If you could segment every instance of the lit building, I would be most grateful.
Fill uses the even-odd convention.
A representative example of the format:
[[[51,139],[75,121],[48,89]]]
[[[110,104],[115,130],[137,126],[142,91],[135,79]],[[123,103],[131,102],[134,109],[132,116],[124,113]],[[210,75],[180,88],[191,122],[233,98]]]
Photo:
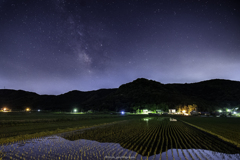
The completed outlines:
[[[169,109],[169,114],[175,114],[176,113],[176,109]]]
[[[0,109],[2,112],[11,112],[11,109],[7,108],[8,107],[4,107]]]

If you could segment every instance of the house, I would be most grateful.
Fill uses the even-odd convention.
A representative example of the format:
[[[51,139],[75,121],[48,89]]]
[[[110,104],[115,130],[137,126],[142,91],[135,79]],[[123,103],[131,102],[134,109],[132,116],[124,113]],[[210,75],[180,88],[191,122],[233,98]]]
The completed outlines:
[[[176,113],[176,109],[169,109],[169,114],[175,114]]]
[[[142,112],[144,114],[148,114],[148,109],[143,109]]]
[[[142,114],[145,114],[152,113],[152,111],[147,109],[143,109],[142,112]]]
[[[5,112],[11,112],[11,109],[7,108],[8,107],[4,107],[0,109],[0,111]]]
[[[189,113],[192,115],[196,115],[200,114],[196,111],[194,110]]]
[[[152,111],[147,109],[145,109],[139,110],[139,109],[135,112],[138,114],[147,114],[152,113]]]

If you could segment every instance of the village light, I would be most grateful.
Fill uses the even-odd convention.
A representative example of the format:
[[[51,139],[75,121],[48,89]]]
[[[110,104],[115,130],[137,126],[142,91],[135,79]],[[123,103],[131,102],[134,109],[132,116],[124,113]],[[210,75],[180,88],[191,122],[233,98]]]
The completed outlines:
[[[187,111],[184,110],[181,112],[185,113]]]
[[[125,114],[124,110],[123,112],[122,110],[121,114]]]
[[[38,109],[38,112],[40,112],[40,109]]]
[[[77,109],[74,109],[74,112],[77,112]]]
[[[0,111],[5,112],[11,112],[11,109],[10,109],[6,107],[2,108],[1,107]]]
[[[30,111],[30,108],[26,108],[26,111]]]
[[[220,114],[222,111],[223,110],[219,110]]]
[[[234,111],[233,114],[236,114],[236,111]]]
[[[227,108],[227,112],[230,112],[232,110],[228,109]]]
[[[143,110],[143,114],[148,114],[148,109],[143,109],[142,112]]]

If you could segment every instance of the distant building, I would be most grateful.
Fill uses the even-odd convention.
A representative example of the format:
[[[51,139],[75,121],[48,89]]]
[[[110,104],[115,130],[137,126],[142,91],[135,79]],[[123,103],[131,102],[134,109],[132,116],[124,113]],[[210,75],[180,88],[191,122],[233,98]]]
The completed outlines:
[[[175,114],[176,113],[176,109],[169,109],[169,114]]]
[[[7,108],[8,107],[4,107],[0,109],[0,111],[5,112],[11,112],[11,109]]]
[[[192,115],[198,115],[200,113],[195,110],[194,110],[189,113]]]
[[[147,109],[143,109],[142,112],[142,114],[145,114],[152,113],[152,111]]]

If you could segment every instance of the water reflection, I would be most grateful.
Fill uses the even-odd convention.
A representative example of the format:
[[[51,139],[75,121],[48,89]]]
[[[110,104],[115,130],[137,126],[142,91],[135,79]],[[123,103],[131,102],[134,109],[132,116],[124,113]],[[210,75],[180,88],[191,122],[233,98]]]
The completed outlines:
[[[158,121],[162,121],[167,119],[168,121],[169,117],[146,117],[141,119],[143,121],[149,122],[147,121],[153,120]]]
[[[0,158],[7,159],[73,159],[94,160],[98,159],[100,160],[104,159],[109,160],[114,159],[138,159],[136,160],[145,159],[174,159],[210,159],[216,160],[223,159],[240,159],[240,154],[225,154],[218,152],[211,151],[202,149],[170,149],[166,152],[162,152],[161,154],[157,154],[147,157],[148,156],[143,156],[131,150],[123,148],[120,144],[116,143],[102,143],[95,141],[82,139],[74,141],[70,141],[58,136],[52,136],[38,139],[34,139],[29,141],[18,143],[10,144],[12,145],[1,146],[0,153]]]
[[[212,150],[212,151],[230,154],[240,153],[240,149],[228,144],[227,144],[221,140],[184,124],[184,123],[177,121],[169,121],[172,119],[161,117],[151,117],[149,118],[145,118],[140,121],[133,121],[105,127],[92,129],[88,130],[84,132],[78,132],[62,135],[63,138],[74,141],[79,139],[83,139],[94,140],[100,142],[119,143],[123,147],[139,153],[144,156],[148,155],[149,156],[154,155],[157,153],[164,152],[170,149],[174,148],[189,149],[193,148],[195,149]]]
[[[142,120],[147,122],[152,119],[154,118],[150,117],[145,117],[147,118],[142,118]]]
[[[170,117],[170,121],[177,121],[177,119],[171,118]]]

